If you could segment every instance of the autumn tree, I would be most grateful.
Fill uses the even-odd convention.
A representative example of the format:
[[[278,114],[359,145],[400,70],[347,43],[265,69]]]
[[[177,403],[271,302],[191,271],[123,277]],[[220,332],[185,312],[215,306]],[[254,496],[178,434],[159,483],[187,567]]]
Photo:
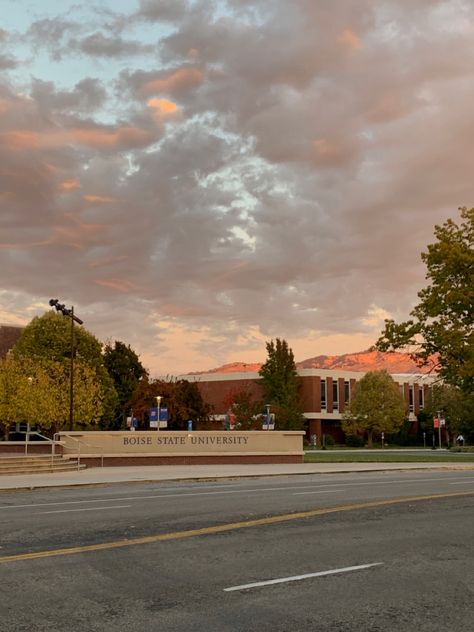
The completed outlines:
[[[385,328],[376,344],[378,350],[387,351],[408,348],[413,358],[423,365],[427,365],[436,357],[439,373],[446,383],[457,386],[467,393],[474,392],[474,209],[460,208],[460,214],[462,222],[458,224],[449,218],[442,226],[435,226],[436,243],[428,245],[427,252],[422,253],[421,257],[427,268],[426,277],[430,284],[417,294],[420,301],[410,314],[412,318],[397,325],[393,320],[385,320]]]
[[[70,319],[51,311],[39,317],[35,317],[26,327],[13,350],[13,356],[18,359],[28,358],[43,362],[59,363],[63,365],[63,371],[57,370],[58,385],[61,381],[60,374],[68,374],[71,356],[71,334]],[[102,345],[94,336],[83,327],[77,326],[73,329],[75,341],[74,348],[75,365],[80,374],[87,377],[87,382],[91,388],[93,378],[98,382],[101,391],[97,398],[101,401],[100,409],[101,414],[100,424],[103,428],[108,426],[113,416],[117,403],[117,396],[113,382],[107,371],[102,354]],[[74,417],[80,409],[79,391],[80,377],[74,381],[75,390]],[[65,396],[69,396],[67,383],[61,386]]]
[[[157,396],[161,397],[160,407],[167,407],[169,419],[168,427],[175,430],[186,429],[188,420],[193,420],[195,427],[208,423],[210,418],[210,406],[204,402],[196,383],[185,380],[178,380],[171,378],[164,380],[150,380],[145,376],[138,384],[127,405],[127,411],[133,411],[133,415],[137,418],[143,428],[147,428],[149,419],[149,409],[157,405]]]
[[[262,425],[261,415],[264,409],[264,404],[262,400],[255,398],[249,388],[242,388],[229,393],[224,403],[229,411],[235,416],[235,420],[236,428],[244,430],[257,429],[261,429]]]
[[[354,392],[343,414],[342,423],[342,430],[349,435],[354,435],[360,433],[367,433],[368,447],[372,447],[374,434],[398,432],[406,416],[406,404],[398,386],[386,370],[368,372],[355,386]]]
[[[7,436],[10,425],[17,422],[26,422],[33,426],[39,427],[42,431],[50,435],[64,428],[69,410],[69,368],[63,363],[42,359],[11,356],[0,362],[0,424]],[[102,412],[102,395],[99,382],[93,368],[81,363],[75,363],[75,385],[74,418],[75,426],[89,429],[99,422]]]
[[[286,340],[277,339],[266,343],[267,355],[267,360],[262,366],[259,372],[266,402],[272,406],[272,412],[275,413],[277,426],[281,429],[301,429],[304,425],[304,417],[302,413],[299,394],[300,388],[300,381],[297,371],[293,353]]]

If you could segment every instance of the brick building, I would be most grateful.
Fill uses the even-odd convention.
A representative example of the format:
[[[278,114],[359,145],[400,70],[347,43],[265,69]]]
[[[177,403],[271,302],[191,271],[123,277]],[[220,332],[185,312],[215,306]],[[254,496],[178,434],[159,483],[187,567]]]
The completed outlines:
[[[7,354],[14,346],[19,339],[24,330],[23,326],[0,324],[0,358],[5,358]]]
[[[341,419],[346,405],[357,381],[366,373],[340,370],[316,369],[299,369],[298,373],[302,382],[302,402],[308,436],[317,435],[319,445],[323,435],[331,435],[337,443],[344,443],[344,434],[341,428]],[[251,393],[257,399],[262,399],[263,393],[259,383],[261,379],[258,373],[254,372],[216,373],[179,376],[189,381],[196,382],[204,400],[212,406],[216,419],[225,419],[229,400],[232,394],[244,391]],[[405,374],[392,374],[392,378],[398,384],[406,402],[411,424],[410,434],[416,434],[418,430],[417,415],[424,407],[427,400],[430,385],[436,380],[436,376],[403,373]]]

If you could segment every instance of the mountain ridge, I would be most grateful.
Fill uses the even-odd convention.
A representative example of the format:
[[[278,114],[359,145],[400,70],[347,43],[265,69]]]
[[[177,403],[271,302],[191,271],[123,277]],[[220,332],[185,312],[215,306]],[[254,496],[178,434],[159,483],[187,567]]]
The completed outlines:
[[[336,355],[319,355],[295,363],[298,369],[321,369],[363,372],[378,370],[386,370],[390,373],[429,373],[431,367],[419,367],[409,354],[398,352],[384,352],[368,350],[359,352]],[[198,372],[193,374],[203,374],[246,372],[258,372],[263,363],[232,362],[210,370]]]

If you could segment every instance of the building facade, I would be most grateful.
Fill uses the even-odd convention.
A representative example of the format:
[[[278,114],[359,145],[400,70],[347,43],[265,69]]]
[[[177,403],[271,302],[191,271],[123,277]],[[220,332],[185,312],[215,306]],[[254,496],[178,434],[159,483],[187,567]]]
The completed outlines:
[[[10,325],[0,324],[0,359],[5,358],[10,350],[15,346],[24,330],[24,326]]]
[[[366,373],[360,372],[320,369],[299,369],[298,373],[301,379],[301,396],[308,438],[312,435],[316,435],[319,446],[324,435],[332,437],[336,443],[344,443],[345,436],[341,428],[341,419],[356,384]],[[179,376],[182,378],[196,383],[204,400],[212,406],[215,418],[225,420],[232,395],[244,391],[254,396],[258,400],[263,398],[260,374],[243,372],[241,373],[216,373]],[[421,374],[392,374],[392,378],[398,384],[407,406],[410,434],[417,434],[418,430],[417,416],[427,403],[430,386],[438,377]]]

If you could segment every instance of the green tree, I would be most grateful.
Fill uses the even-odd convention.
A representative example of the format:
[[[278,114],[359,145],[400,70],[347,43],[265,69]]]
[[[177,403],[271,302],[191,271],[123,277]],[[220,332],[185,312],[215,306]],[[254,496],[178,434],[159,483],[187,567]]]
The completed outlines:
[[[344,412],[342,420],[342,430],[349,435],[354,435],[361,432],[367,433],[368,446],[372,447],[374,434],[397,432],[403,424],[406,414],[406,405],[398,386],[386,370],[369,372],[357,383],[350,401]]]
[[[175,400],[179,406],[179,410],[174,419],[174,424],[184,429],[187,428],[187,421],[192,420],[195,428],[199,428],[199,426],[208,424],[210,420],[211,406],[204,401],[196,383],[185,380],[178,380],[175,384]]]
[[[268,358],[259,371],[266,403],[271,404],[273,413],[275,413],[277,427],[281,429],[301,429],[304,425],[304,417],[302,413],[299,394],[301,384],[297,371],[293,353],[286,341],[278,338],[266,343]]]
[[[425,428],[431,432],[433,429],[433,418],[440,416],[446,420],[446,430],[449,434],[452,440],[460,433],[461,433],[470,439],[474,437],[474,393],[467,394],[456,387],[446,384],[441,383],[433,385],[425,409],[426,415]]]
[[[113,381],[118,398],[117,406],[115,411],[114,420],[116,428],[124,425],[129,401],[140,380],[147,376],[147,372],[141,363],[137,354],[128,345],[116,340],[113,347],[110,343],[106,345],[103,354],[104,363],[109,375]]]
[[[410,348],[413,359],[426,366],[435,359],[438,364],[439,373],[445,382],[459,387],[465,392],[472,393],[474,389],[474,209],[461,208],[460,213],[462,221],[459,225],[449,218],[442,226],[435,226],[436,243],[428,245],[428,251],[420,255],[427,268],[427,278],[431,283],[417,294],[420,301],[410,314],[413,318],[397,325],[393,320],[386,320],[384,330],[376,345],[379,350],[388,351],[404,348]]]
[[[63,370],[56,369],[57,380],[68,398],[68,387],[66,383],[62,384],[62,376],[69,370],[71,354],[71,323],[70,319],[51,311],[39,317],[35,317],[27,326],[13,350],[14,357],[18,359],[25,358],[30,358],[35,360],[63,364]],[[83,327],[74,326],[74,357],[77,370],[84,372],[86,366],[91,370],[87,372],[89,387],[90,381],[94,376],[100,387],[99,399],[101,403],[100,410],[101,414],[100,423],[101,428],[108,427],[113,417],[114,411],[117,405],[117,396],[113,382],[107,371],[102,354],[102,345],[94,336]],[[75,404],[74,409],[75,417],[81,418],[76,416],[76,399],[80,394],[79,387],[80,379],[76,379],[74,383],[75,391]],[[61,396],[58,400],[58,407],[63,395],[61,390]],[[81,409],[77,408],[78,415]],[[68,417],[68,411],[64,418]],[[77,403],[79,407],[79,398]]]

